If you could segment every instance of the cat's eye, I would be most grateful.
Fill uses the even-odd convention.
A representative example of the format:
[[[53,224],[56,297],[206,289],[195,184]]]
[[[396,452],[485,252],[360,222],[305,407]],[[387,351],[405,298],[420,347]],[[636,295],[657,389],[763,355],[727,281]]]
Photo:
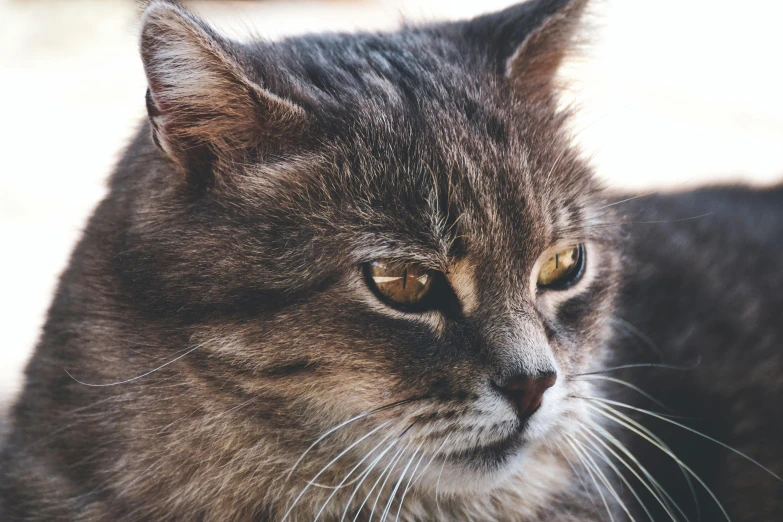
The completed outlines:
[[[538,274],[537,282],[538,288],[559,289],[567,288],[575,283],[581,276],[584,268],[585,258],[584,246],[580,244],[570,246],[557,252],[547,259],[541,267]]]
[[[366,265],[366,276],[370,287],[384,300],[392,304],[407,308],[416,308],[425,300],[432,287],[435,273],[416,264],[402,264],[384,260],[376,260]]]

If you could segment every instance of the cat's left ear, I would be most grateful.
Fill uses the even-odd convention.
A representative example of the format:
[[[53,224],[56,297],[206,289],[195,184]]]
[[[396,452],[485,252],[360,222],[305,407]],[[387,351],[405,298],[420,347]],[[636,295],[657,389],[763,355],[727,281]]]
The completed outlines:
[[[280,92],[273,93],[257,76],[241,46],[220,36],[201,20],[175,3],[164,0],[152,0],[142,16],[141,52],[148,83],[147,108],[155,142],[187,175],[188,179],[200,185],[210,184],[214,177],[216,165],[222,160],[227,163],[242,162],[247,152],[264,147],[273,150],[292,140],[304,128],[308,118],[303,108]],[[274,71],[265,71],[268,77],[275,79]],[[276,81],[278,88],[283,81]]]
[[[525,3],[514,5],[502,11],[478,17],[468,22],[463,29],[463,37],[473,44],[485,48],[489,55],[490,62],[498,72],[508,78],[523,95],[530,97],[551,91],[556,74],[563,60],[574,47],[574,41],[588,0],[530,0]]]

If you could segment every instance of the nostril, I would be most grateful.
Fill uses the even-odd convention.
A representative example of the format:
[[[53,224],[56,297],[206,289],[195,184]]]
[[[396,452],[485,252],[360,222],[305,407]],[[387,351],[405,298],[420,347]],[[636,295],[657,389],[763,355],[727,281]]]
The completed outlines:
[[[541,405],[543,398],[544,392],[555,384],[558,376],[554,373],[545,373],[547,374],[527,375],[521,375],[516,377],[505,384],[499,387],[500,392],[514,405],[520,418],[526,418],[531,416]]]

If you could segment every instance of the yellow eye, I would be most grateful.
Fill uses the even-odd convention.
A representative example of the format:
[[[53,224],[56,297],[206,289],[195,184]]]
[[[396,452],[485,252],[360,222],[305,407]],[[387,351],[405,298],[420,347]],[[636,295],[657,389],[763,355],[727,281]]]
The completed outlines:
[[[557,289],[567,288],[577,281],[582,275],[584,264],[584,245],[574,245],[562,250],[558,252],[548,259],[542,266],[539,272],[537,281],[538,287]]]
[[[377,260],[368,264],[366,268],[368,283],[380,296],[394,304],[406,307],[410,307],[420,304],[427,295],[431,288],[435,273],[416,264],[398,264],[385,260]]]

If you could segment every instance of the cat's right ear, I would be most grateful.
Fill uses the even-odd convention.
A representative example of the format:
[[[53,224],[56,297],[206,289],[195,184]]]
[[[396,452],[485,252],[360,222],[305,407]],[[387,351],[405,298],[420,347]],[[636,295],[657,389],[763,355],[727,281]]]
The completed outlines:
[[[200,183],[208,182],[207,177],[213,176],[221,162],[240,162],[252,151],[262,147],[274,147],[276,142],[293,137],[305,127],[308,117],[300,105],[268,91],[255,77],[238,45],[220,36],[194,15],[172,2],[161,0],[153,0],[142,15],[141,54],[148,82],[147,109],[155,142],[175,164]]]
[[[503,76],[512,83],[517,91],[524,96],[530,98],[549,94],[555,84],[555,77],[564,59],[575,47],[575,37],[579,31],[588,0],[528,0],[522,3],[511,6],[502,11],[480,16],[462,25],[461,39],[484,51],[496,73]]]

